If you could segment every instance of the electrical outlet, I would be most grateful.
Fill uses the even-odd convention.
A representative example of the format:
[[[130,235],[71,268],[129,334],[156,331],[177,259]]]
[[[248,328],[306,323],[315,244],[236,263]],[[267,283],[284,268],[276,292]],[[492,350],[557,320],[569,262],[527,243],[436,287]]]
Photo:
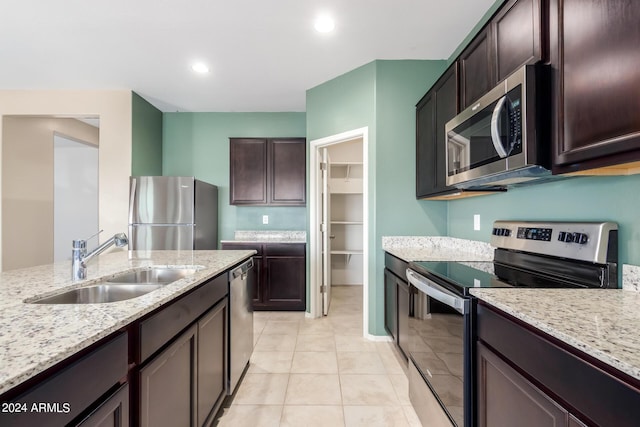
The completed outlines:
[[[263,224],[267,224],[269,223],[269,219],[268,215],[263,215],[262,218],[262,222]]]
[[[473,219],[473,227],[474,231],[476,231],[480,230],[480,215],[478,214],[474,214]]]

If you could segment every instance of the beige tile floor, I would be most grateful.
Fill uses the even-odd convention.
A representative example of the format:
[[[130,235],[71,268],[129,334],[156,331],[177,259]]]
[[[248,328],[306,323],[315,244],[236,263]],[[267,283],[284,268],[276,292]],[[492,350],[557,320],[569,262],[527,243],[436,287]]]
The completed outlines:
[[[218,422],[221,427],[303,426],[308,427],[353,427],[422,426],[409,402],[406,366],[391,343],[368,341],[362,337],[362,286],[339,286],[334,288],[329,316],[319,319],[306,319],[303,312],[256,312],[254,316],[254,350],[249,368],[230,406],[224,410]]]

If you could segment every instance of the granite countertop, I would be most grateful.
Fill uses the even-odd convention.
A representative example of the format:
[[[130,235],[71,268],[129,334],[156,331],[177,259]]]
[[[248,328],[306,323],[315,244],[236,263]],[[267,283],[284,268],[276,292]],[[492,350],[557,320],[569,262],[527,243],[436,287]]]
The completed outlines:
[[[233,240],[222,240],[221,243],[232,243],[236,242],[257,243],[306,243],[306,231],[240,231],[235,231]]]
[[[120,251],[102,255],[88,263],[87,280],[71,282],[71,269],[69,261],[0,273],[0,394],[8,390],[125,326],[139,318],[254,254],[252,250],[217,251]],[[198,271],[193,275],[170,284],[140,297],[118,302],[98,304],[36,304],[24,303],[25,299],[53,294],[63,290],[89,285],[119,273],[137,268],[152,266],[191,267],[197,266]]]
[[[501,289],[471,289],[472,295],[585,353],[635,378],[640,380],[640,336],[637,332],[640,328],[640,293],[622,289]]]
[[[444,236],[384,236],[382,239],[382,249],[387,252],[407,262],[418,261],[492,261],[494,248],[489,243]]]

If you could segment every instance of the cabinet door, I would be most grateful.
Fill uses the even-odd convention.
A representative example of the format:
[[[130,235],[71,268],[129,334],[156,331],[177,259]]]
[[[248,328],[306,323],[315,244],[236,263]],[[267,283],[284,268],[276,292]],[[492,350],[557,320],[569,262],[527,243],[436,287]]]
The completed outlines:
[[[417,105],[416,122],[416,198],[425,198],[454,190],[446,185],[446,158],[445,125],[458,113],[458,84],[457,61],[446,71]]]
[[[503,426],[540,427],[568,426],[568,412],[517,372],[499,357],[479,342],[477,346],[478,358],[478,426],[483,427]]]
[[[296,138],[298,139],[276,139],[270,140],[269,153],[270,182],[269,199],[269,205],[304,206],[306,203],[306,139]]]
[[[397,291],[395,277],[388,269],[384,269],[384,276],[385,302],[384,306],[385,308],[384,316],[385,320],[385,328],[394,340],[395,341],[398,335],[397,326]]]
[[[177,338],[177,340],[140,370],[139,375],[140,397],[140,424],[144,427],[159,427],[196,426],[196,376],[197,327],[193,325]]]
[[[306,306],[306,294],[305,257],[270,257],[268,256],[264,258],[265,278],[265,303],[270,309],[281,310],[304,310]]]
[[[491,53],[491,27],[487,26],[482,32],[478,34],[465,50],[461,54],[459,58],[461,78],[460,79],[460,95],[461,110],[465,109],[491,89],[494,81]]]
[[[197,325],[198,329],[197,362],[198,371],[197,378],[197,426],[209,425],[219,405],[226,394],[226,379],[225,372],[227,348],[226,332],[227,328],[227,303],[226,299],[219,303],[200,319]]]
[[[81,427],[129,427],[129,386],[126,384],[119,389],[77,426]]]
[[[406,356],[408,355],[409,341],[409,327],[410,301],[409,285],[405,282],[396,278],[397,298],[398,329],[397,342],[402,353]]]
[[[554,164],[556,172],[565,172],[635,161],[640,159],[640,58],[638,47],[640,43],[640,3],[636,1],[613,0],[609,1],[591,0],[550,0],[550,32],[551,60],[555,73],[553,100],[558,102],[554,116]]]
[[[494,84],[504,79],[525,64],[534,64],[543,58],[541,33],[542,11],[540,5],[540,0],[512,0],[505,5],[491,22],[495,55],[494,65],[495,79]]]
[[[435,192],[436,184],[436,172],[434,167],[435,159],[435,100],[434,93],[431,89],[420,102],[417,106],[416,113],[416,198],[420,199],[429,196]]]
[[[446,123],[455,117],[458,112],[458,82],[457,63],[454,63],[438,81],[434,87],[436,100],[435,107],[435,165],[436,191],[441,192],[449,190],[454,187],[447,187],[446,180],[447,173],[446,168],[446,142],[445,127]]]
[[[267,139],[247,138],[243,139],[239,138],[230,138],[230,205],[244,205],[267,204]]]

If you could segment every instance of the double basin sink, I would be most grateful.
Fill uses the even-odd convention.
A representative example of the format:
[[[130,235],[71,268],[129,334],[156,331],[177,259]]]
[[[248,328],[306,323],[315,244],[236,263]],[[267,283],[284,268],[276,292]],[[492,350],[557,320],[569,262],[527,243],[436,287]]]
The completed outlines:
[[[36,304],[86,304],[105,303],[121,301],[141,296],[181,279],[191,276],[199,269],[195,267],[190,268],[152,267],[119,274],[111,278],[83,287],[73,289],[42,298],[35,299],[29,302]]]

